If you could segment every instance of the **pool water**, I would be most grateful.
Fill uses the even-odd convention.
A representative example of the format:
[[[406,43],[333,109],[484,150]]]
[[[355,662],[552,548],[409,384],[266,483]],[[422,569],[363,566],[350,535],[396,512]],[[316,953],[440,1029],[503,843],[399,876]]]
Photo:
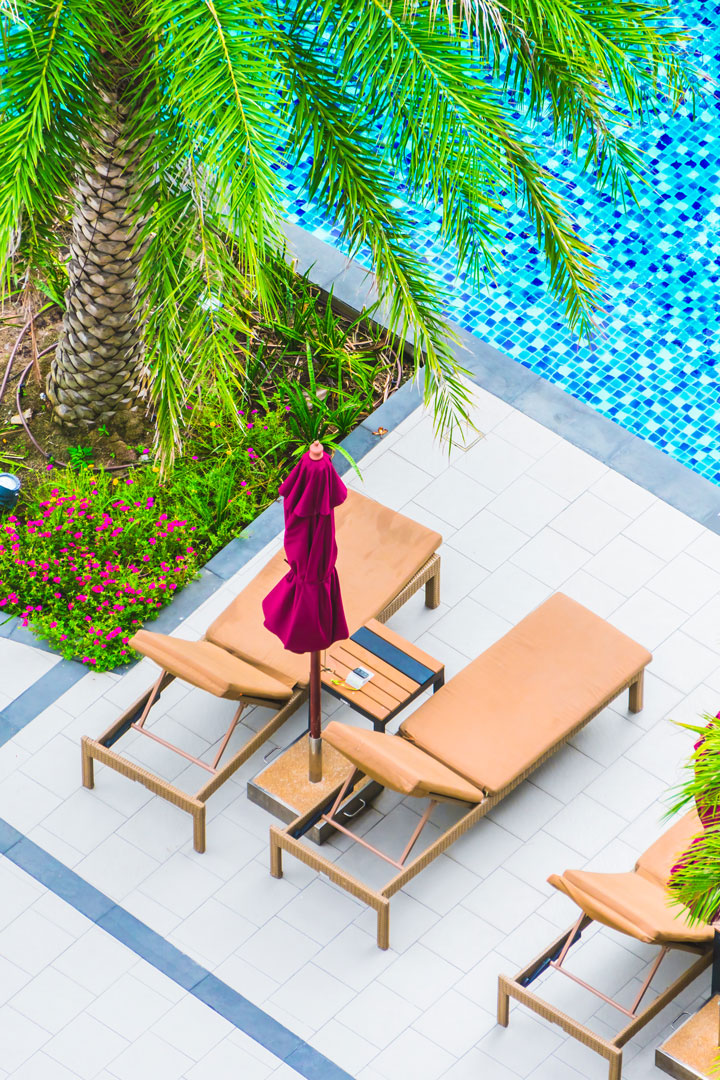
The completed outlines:
[[[720,484],[720,340],[716,331],[720,317],[720,4],[691,2],[681,5],[682,18],[694,31],[702,68],[718,82],[718,96],[709,95],[699,104],[694,120],[688,109],[675,114],[662,113],[635,139],[646,152],[646,184],[636,184],[639,206],[629,201],[625,209],[597,191],[548,139],[545,163],[567,186],[564,192],[583,234],[598,249],[608,301],[592,344],[578,341],[565,324],[561,308],[548,296],[543,260],[529,248],[527,217],[519,210],[508,219],[501,263],[494,280],[479,293],[455,274],[452,258],[437,241],[439,213],[415,205],[415,245],[447,288],[446,312],[450,319],[712,481]],[[287,217],[312,233],[339,246],[338,231],[306,198],[303,169],[283,173],[288,191]]]

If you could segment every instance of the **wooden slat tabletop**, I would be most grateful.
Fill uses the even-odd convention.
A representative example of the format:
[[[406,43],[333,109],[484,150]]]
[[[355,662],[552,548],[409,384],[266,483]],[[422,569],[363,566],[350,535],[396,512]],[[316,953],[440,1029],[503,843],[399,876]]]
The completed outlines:
[[[421,684],[395,668],[391,664],[356,642],[350,639],[333,644],[327,651],[323,660],[322,682],[329,689],[346,700],[354,707],[381,721],[403,706],[418,689]],[[430,656],[376,620],[372,620],[366,624],[366,629],[398,649],[434,674],[438,674],[443,668],[443,664]],[[360,665],[373,673],[373,678],[357,691],[343,683],[350,669]]]

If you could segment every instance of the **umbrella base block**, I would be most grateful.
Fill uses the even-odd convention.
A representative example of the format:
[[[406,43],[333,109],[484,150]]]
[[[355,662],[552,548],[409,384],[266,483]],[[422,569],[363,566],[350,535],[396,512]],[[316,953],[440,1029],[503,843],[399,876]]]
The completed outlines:
[[[308,774],[309,749],[308,734],[303,734],[246,785],[249,800],[265,809],[287,825],[327,799],[342,786],[349,772],[349,762],[330,745],[323,743],[322,764],[322,779],[318,782],[310,782]],[[383,789],[380,784],[363,777],[345,801],[338,816],[341,823],[345,825],[359,815]],[[331,837],[336,830],[327,822],[319,822],[304,835],[317,844],[322,844]]]
[[[715,1073],[713,1065],[718,1053],[720,1014],[720,998],[716,995],[698,1012],[691,1017],[669,1037],[663,1045],[656,1050],[655,1064],[661,1070],[677,1080],[709,1080]]]

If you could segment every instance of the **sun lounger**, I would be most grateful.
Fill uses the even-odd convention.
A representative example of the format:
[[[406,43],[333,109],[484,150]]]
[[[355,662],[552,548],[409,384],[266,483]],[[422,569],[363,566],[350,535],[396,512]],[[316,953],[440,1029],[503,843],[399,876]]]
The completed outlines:
[[[83,784],[93,788],[95,760],[140,783],[193,816],[195,850],[204,852],[206,800],[307,700],[310,656],[289,653],[263,623],[261,600],[288,570],[283,551],[279,551],[212,624],[201,642],[193,642],[141,629],[131,640],[132,647],[157,663],[162,670],[156,682],[97,739],[82,738]],[[337,563],[347,621],[351,635],[373,617],[384,622],[424,585],[426,605],[434,609],[439,603],[440,558],[436,553],[442,539],[439,534],[351,490],[346,501],[336,512],[336,531],[339,554]],[[164,739],[147,725],[148,714],[168,684],[175,678],[239,704],[212,763],[201,760]],[[114,745],[128,731],[138,732],[177,753],[211,774],[205,784],[192,796],[117,752]],[[273,713],[263,727],[221,764],[243,709],[250,704],[267,708]],[[202,717],[198,716],[198,732],[202,733]]]
[[[652,657],[645,649],[576,602],[559,593],[551,597],[432,696],[402,724],[398,735],[387,735],[330,722],[322,736],[354,765],[344,788],[334,794],[334,804],[314,808],[285,828],[271,827],[271,874],[282,876],[282,850],[290,852],[378,911],[378,946],[389,947],[389,898],[484,816],[613,699],[629,687],[631,712],[642,709],[643,670]],[[395,876],[380,890],[373,890],[307,846],[300,837],[321,818],[347,834],[348,830],[336,819],[343,800],[362,774],[403,795],[431,800],[401,856],[394,858],[371,846],[366,838],[351,836],[397,869]],[[459,820],[408,864],[407,860],[437,802],[464,803],[468,808]]]
[[[620,1080],[622,1068],[622,1047],[705,969],[713,960],[714,927],[705,923],[689,925],[687,910],[677,906],[671,907],[666,885],[673,867],[703,827],[695,810],[676,823],[643,854],[632,871],[624,873],[601,873],[571,870],[549,877],[549,882],[572,899],[580,908],[582,913],[574,926],[560,936],[513,978],[499,976],[498,1005],[498,1022],[504,1026],[508,1025],[510,996],[525,1005],[607,1059],[609,1063],[609,1080]],[[645,943],[658,945],[660,950],[634,1000],[626,1007],[581,979],[564,966],[571,948],[593,920]],[[617,1009],[629,1021],[612,1040],[602,1037],[529,990],[528,986],[549,967],[560,972]],[[663,958],[671,948],[683,950],[699,955],[695,961],[640,1012],[640,1007]]]

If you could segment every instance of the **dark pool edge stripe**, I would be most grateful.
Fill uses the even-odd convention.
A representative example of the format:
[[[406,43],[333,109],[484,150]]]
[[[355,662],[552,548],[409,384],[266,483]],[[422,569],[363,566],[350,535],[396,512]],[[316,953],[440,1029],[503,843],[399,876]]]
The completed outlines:
[[[301,1038],[179,949],[6,821],[0,817],[0,854],[132,951],[221,1016],[308,1080],[352,1080],[351,1076]]]

